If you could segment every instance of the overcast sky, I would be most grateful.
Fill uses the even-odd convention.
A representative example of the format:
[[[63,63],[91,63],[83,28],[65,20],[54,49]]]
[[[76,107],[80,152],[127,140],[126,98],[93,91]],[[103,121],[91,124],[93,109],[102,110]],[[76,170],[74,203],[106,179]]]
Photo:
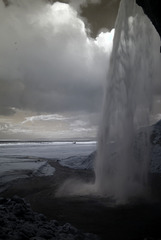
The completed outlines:
[[[96,138],[102,103],[104,86],[109,66],[110,54],[112,49],[115,19],[117,14],[120,0],[63,0],[60,2],[44,0],[4,0],[0,2],[0,114],[0,139],[47,139],[70,138]],[[157,78],[155,78],[155,89],[157,93],[154,110],[157,114],[161,112],[161,104],[160,91],[161,87],[160,74],[160,68],[158,68]],[[4,3],[11,3],[6,6]]]
[[[99,33],[94,39],[89,34],[90,30],[86,27],[91,25],[84,18],[80,17],[80,6],[85,5],[86,0],[76,1],[71,1],[70,5],[68,4],[57,2],[52,5],[40,0],[11,0],[10,5],[6,7],[2,1],[0,1],[0,99],[0,139],[7,138],[18,139],[43,138],[50,138],[59,137],[59,133],[62,137],[74,136],[85,137],[95,136],[97,127],[99,120],[99,114],[101,107],[104,83],[106,80],[106,75],[108,70],[110,53],[112,48],[112,41],[115,30],[100,29]],[[98,1],[90,0],[96,5]]]

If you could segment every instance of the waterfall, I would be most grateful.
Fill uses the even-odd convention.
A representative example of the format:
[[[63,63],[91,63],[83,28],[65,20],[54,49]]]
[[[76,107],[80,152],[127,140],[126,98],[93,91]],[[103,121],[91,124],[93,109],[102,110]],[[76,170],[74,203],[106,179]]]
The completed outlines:
[[[95,173],[96,177],[95,186],[97,192],[102,195],[111,197],[120,202],[127,201],[129,198],[142,196],[146,192],[148,183],[148,175],[150,150],[149,141],[149,117],[152,105],[152,99],[153,93],[152,82],[154,77],[155,67],[155,58],[153,49],[157,48],[156,43],[156,31],[150,21],[143,12],[142,8],[136,5],[135,0],[122,0],[120,6],[115,28],[115,33],[110,64],[105,91],[103,110],[100,130],[99,133],[97,157],[95,164]]]

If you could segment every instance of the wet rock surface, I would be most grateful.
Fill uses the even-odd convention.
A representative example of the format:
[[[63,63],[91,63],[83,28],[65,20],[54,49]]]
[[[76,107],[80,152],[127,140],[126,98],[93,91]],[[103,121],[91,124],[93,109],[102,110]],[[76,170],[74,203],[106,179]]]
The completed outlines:
[[[62,225],[56,220],[52,220],[48,221],[46,217],[42,214],[37,213],[32,211],[30,205],[23,199],[17,196],[12,197],[14,198],[5,198],[1,197],[0,200],[0,239],[15,240],[43,240],[47,239],[54,240],[94,240],[99,239],[95,235],[88,233],[83,233],[69,223]]]

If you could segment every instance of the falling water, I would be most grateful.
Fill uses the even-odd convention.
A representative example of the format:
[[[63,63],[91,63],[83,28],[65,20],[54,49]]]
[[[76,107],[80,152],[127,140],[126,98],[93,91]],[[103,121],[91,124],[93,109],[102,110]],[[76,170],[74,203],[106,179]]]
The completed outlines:
[[[100,194],[112,197],[119,202],[128,200],[129,198],[142,195],[146,190],[148,181],[147,177],[149,164],[149,131],[147,126],[149,125],[149,116],[151,108],[152,98],[152,81],[154,77],[155,65],[155,61],[153,58],[153,49],[157,48],[155,40],[157,33],[150,21],[145,15],[140,7],[136,5],[135,0],[122,0],[120,6],[119,12],[116,23],[114,40],[109,73],[107,79],[102,118],[101,127],[99,134],[98,151],[95,167],[96,180],[95,187]]]

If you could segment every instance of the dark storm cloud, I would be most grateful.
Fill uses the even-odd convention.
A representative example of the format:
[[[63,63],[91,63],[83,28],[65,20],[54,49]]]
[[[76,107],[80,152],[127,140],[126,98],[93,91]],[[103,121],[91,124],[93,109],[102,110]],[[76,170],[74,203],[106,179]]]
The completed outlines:
[[[101,93],[102,84],[106,76],[109,54],[104,48],[99,46],[101,38],[95,40],[88,38],[86,32],[84,24],[78,16],[76,11],[71,8],[67,4],[61,5],[57,3],[52,5],[47,4],[40,0],[30,1],[32,0],[10,0],[10,4],[7,8],[1,0],[0,5],[0,64],[0,114],[10,114],[14,112],[13,107],[41,112],[72,111],[80,110],[91,111],[96,111],[100,108],[102,92]],[[111,43],[109,43],[109,50],[111,47]]]
[[[105,28],[106,29],[110,30],[114,28],[115,22],[117,16],[119,5],[121,0],[59,0],[59,2],[69,3],[69,4],[77,10],[83,19],[89,31],[90,36],[95,37],[96,37],[100,30]],[[56,0],[50,0],[51,3],[56,2]]]
[[[91,28],[90,29],[90,35],[95,38],[100,31],[100,30],[105,28],[106,29],[110,30],[114,28],[115,22],[117,15],[120,2],[120,0],[103,0],[99,1],[99,4],[93,4],[89,3],[88,5],[82,6],[81,11],[81,16],[86,19],[87,19],[87,27]]]

